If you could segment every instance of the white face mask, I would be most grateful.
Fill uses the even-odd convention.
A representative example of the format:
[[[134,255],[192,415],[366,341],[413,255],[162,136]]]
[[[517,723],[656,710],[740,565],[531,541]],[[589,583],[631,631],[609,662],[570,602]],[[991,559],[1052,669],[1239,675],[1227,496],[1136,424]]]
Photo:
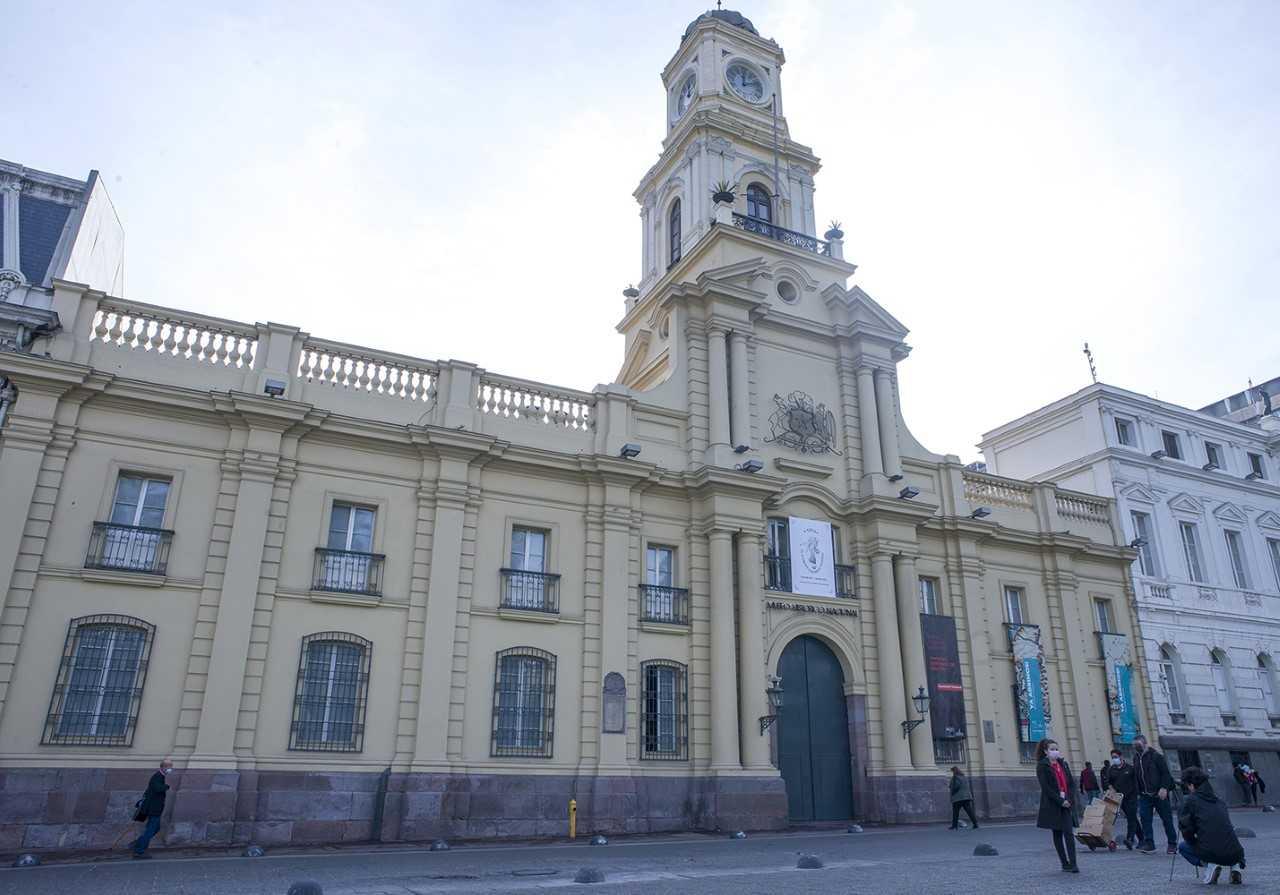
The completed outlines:
[[[1121,758],[1117,757],[1113,757],[1111,760],[1111,764],[1114,766],[1119,766],[1121,763]]]
[[[1055,760],[1059,760],[1062,758],[1062,754],[1060,750],[1056,749],[1050,749],[1047,754],[1050,759]]]
[[[172,768],[162,768],[161,773],[166,776],[170,775],[172,771]]]

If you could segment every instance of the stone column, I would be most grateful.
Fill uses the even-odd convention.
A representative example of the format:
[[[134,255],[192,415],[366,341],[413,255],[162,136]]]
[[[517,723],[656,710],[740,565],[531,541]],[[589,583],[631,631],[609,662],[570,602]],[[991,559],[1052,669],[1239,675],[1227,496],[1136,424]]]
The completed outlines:
[[[728,530],[716,529],[709,533],[711,569],[710,583],[711,724],[712,770],[740,769],[737,678],[734,612],[732,535]]]
[[[895,406],[892,393],[892,374],[887,369],[877,369],[874,374],[874,388],[879,432],[884,461],[885,473],[889,476],[900,476],[902,471]]]
[[[864,366],[858,368],[856,372],[858,391],[858,406],[863,468],[863,475],[883,472],[879,426],[877,418],[875,391],[872,368]]]
[[[771,713],[767,703],[761,589],[762,563],[759,537],[756,533],[740,532],[737,541],[738,619],[740,658],[741,717],[739,721],[743,766],[749,769],[771,770],[769,738],[759,733],[758,718]]]
[[[918,716],[911,699],[922,685],[928,690],[918,596],[918,583],[914,556],[901,555],[897,559],[895,572],[897,613],[903,670],[904,710],[908,719],[915,720]],[[931,727],[926,715],[926,723],[917,726],[910,736],[910,749],[913,765],[918,769],[935,768]]]
[[[622,487],[613,484],[609,498],[616,502],[611,506],[606,504],[603,515],[603,554],[600,607],[600,645],[599,667],[596,674],[596,700],[600,699],[599,688],[608,672],[617,672],[628,678],[628,650],[630,586],[629,579],[629,563],[631,527],[629,507],[621,505],[628,497]],[[599,765],[604,768],[626,768],[628,735],[602,733],[603,703],[600,708],[597,714],[596,735],[599,739]]]
[[[727,448],[730,444],[728,378],[725,330],[713,326],[708,333],[708,370],[709,392],[708,396],[709,416],[709,448],[714,457],[717,447]]]
[[[731,384],[731,427],[732,431],[731,444],[735,448],[739,446],[749,446],[751,442],[750,423],[750,398],[749,391],[747,334],[736,330],[730,337],[731,364],[730,368]]]
[[[910,752],[907,742],[903,737],[901,723],[905,718],[904,710],[905,702],[892,558],[888,553],[878,553],[872,556],[872,578],[879,680],[879,698],[884,754],[884,771],[908,770],[912,768]]]
[[[0,208],[7,226],[4,226],[3,241],[0,245],[0,269],[18,270],[20,249],[19,238],[19,207],[21,191],[20,180],[16,179],[0,187]]]

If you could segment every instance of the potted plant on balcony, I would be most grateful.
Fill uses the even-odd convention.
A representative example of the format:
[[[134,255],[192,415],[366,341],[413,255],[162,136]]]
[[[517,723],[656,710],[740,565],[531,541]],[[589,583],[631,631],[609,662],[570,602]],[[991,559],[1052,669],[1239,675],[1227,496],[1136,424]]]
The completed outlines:
[[[824,235],[825,240],[836,240],[843,239],[844,233],[841,227],[841,221],[833,219],[830,223],[829,228]]]
[[[712,193],[713,201],[719,204],[732,204],[735,200],[736,194],[733,186],[726,181],[722,180],[715,184]]]

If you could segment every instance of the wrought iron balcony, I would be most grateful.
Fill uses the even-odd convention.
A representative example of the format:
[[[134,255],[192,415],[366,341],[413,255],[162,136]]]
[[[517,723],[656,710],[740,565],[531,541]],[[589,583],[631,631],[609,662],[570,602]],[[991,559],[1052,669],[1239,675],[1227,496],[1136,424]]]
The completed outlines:
[[[167,561],[174,532],[165,529],[100,522],[94,522],[85,563],[85,568],[165,575],[167,568]]]
[[[641,620],[646,621],[680,625],[687,625],[689,621],[688,606],[688,589],[648,584],[641,584],[640,588],[641,606]]]
[[[791,558],[770,554],[764,556],[765,587],[769,590],[792,592]],[[835,576],[835,591],[838,598],[851,599],[856,597],[856,565],[835,564],[834,568]]]
[[[501,590],[500,607],[503,608],[555,613],[559,612],[559,587],[560,575],[556,574],[503,568],[500,572],[501,578]]]
[[[735,227],[766,237],[803,250],[830,257],[830,246],[828,242],[806,234],[784,228],[764,220],[734,212],[732,216]]]
[[[319,591],[358,594],[368,596],[381,596],[382,591],[381,584],[385,556],[381,554],[323,548],[316,548],[313,585],[313,590]]]
[[[835,584],[837,597],[844,598],[856,598],[856,565],[835,564]]]

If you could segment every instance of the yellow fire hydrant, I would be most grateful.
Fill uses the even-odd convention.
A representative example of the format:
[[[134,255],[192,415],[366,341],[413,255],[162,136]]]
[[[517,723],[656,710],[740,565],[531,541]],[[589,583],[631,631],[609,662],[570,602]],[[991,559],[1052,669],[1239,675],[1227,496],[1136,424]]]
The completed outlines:
[[[577,812],[577,803],[576,799],[570,799],[569,804],[569,838],[572,840],[576,838]]]

